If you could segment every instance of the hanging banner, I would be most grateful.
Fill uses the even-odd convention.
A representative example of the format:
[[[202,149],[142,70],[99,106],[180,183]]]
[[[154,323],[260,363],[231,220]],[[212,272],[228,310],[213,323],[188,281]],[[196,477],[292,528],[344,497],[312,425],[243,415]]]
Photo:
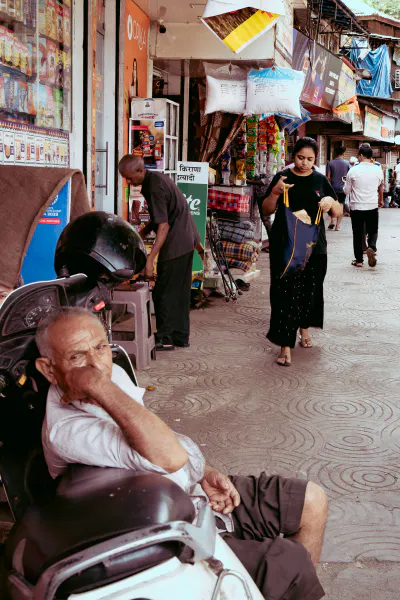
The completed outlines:
[[[25,257],[21,271],[21,275],[25,284],[40,281],[47,281],[57,278],[54,268],[54,257],[57,243],[61,233],[68,223],[70,219],[71,189],[71,183],[69,180],[64,186],[40,219],[33,236]]]
[[[217,0],[208,0],[205,10],[201,19],[204,24],[231,50],[237,54],[257,39],[277,23],[279,16],[285,14],[285,8],[283,0],[260,0],[251,2],[250,0],[240,0],[228,2]]]
[[[296,70],[302,70],[305,75],[305,81],[301,97],[301,101],[321,108],[329,111],[335,106],[344,102],[355,94],[355,86],[354,77],[350,68],[339,59],[324,48],[298,31],[293,29],[293,38],[294,42],[292,68]]]
[[[208,188],[208,163],[178,161],[177,166],[177,185],[184,195],[187,201],[188,206],[201,238],[201,242],[204,246],[205,241],[207,210]],[[193,262],[192,289],[202,289],[203,285],[204,271],[203,262],[196,251]]]

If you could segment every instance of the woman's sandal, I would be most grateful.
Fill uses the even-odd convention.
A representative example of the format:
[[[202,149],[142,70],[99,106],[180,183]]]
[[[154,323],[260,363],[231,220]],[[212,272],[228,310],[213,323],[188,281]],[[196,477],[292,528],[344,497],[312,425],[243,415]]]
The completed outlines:
[[[276,363],[280,366],[290,367],[291,365],[291,360],[288,355],[283,355],[285,356],[280,356],[276,361]]]
[[[302,348],[306,348],[306,349],[314,347],[313,346],[313,344],[311,338],[300,338],[300,342],[299,343]]]
[[[350,263],[354,266],[358,268],[362,268],[363,267],[363,263],[360,263],[355,260],[354,260]]]
[[[333,230],[335,227],[335,225],[331,223],[331,224],[328,225],[328,229]]]

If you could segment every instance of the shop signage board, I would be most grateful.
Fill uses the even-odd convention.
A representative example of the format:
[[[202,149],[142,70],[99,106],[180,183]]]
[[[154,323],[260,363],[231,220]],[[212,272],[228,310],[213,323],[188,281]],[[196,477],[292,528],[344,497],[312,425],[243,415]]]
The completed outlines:
[[[25,284],[40,281],[47,281],[56,278],[56,274],[54,268],[54,258],[56,246],[61,233],[69,221],[70,217],[71,189],[71,181],[69,180],[60,191],[43,215],[39,221],[24,259],[21,274]]]
[[[232,0],[228,3],[224,0],[208,0],[201,20],[233,53],[239,53],[276,24],[280,16],[285,14],[285,6],[283,0],[258,0],[251,2],[247,0]]]
[[[395,128],[396,120],[392,117],[374,111],[367,106],[366,105],[365,109],[364,136],[382,141],[386,141],[390,143],[394,143],[395,135]]]
[[[207,210],[208,188],[208,173],[209,163],[178,161],[177,172],[177,185],[184,195],[187,201],[189,209],[191,213],[200,235],[203,246],[205,241]],[[194,258],[193,267],[192,289],[201,289],[203,284],[203,274],[204,272],[202,260],[196,251]]]
[[[344,102],[355,94],[351,80],[350,69],[339,59],[314,41],[308,38],[296,30],[293,30],[293,54],[292,69],[304,71],[305,81],[301,98],[302,101],[329,111],[335,106]]]

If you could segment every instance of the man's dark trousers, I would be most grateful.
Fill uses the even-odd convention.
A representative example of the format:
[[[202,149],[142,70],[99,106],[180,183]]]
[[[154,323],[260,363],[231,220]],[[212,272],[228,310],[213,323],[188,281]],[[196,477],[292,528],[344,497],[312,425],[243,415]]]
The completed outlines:
[[[153,297],[156,319],[157,332],[156,337],[158,343],[183,345],[189,343],[190,327],[190,319],[189,315],[191,294],[193,251],[177,258],[159,262],[157,266],[157,278],[153,293]]]
[[[377,248],[378,228],[379,219],[378,208],[364,211],[360,210],[350,210],[352,225],[354,254],[357,262],[362,263],[363,261],[363,248],[364,232],[366,229],[367,239],[367,246],[376,252]]]

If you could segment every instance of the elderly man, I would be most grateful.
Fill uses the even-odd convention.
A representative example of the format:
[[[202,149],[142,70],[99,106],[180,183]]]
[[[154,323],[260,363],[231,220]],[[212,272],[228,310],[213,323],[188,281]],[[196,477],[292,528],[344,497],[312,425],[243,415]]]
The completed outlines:
[[[259,477],[227,476],[206,465],[202,453],[194,442],[186,436],[174,432],[159,418],[143,406],[144,390],[134,386],[124,371],[112,363],[112,356],[104,329],[96,317],[83,309],[71,308],[54,313],[39,326],[36,342],[41,355],[35,365],[51,384],[48,394],[46,414],[42,434],[44,453],[50,473],[54,478],[61,474],[69,464],[78,463],[87,465],[124,468],[147,473],[159,473],[175,481],[191,496],[195,506],[201,501],[208,500],[215,514],[219,532],[249,571],[265,598],[272,600],[318,600],[325,595],[315,573],[321,550],[327,513],[327,500],[324,492],[314,483],[264,474]]]
[[[192,269],[193,255],[195,248],[203,259],[204,250],[195,224],[190,213],[185,197],[168,175],[146,170],[142,159],[133,155],[124,155],[119,164],[120,174],[133,186],[142,186],[141,192],[147,203],[151,221],[139,232],[143,239],[154,230],[156,234],[156,240],[147,259],[145,272],[148,279],[154,278],[154,263],[158,254],[157,277],[153,295],[157,329],[156,337],[158,350],[173,350],[177,347],[189,347],[190,320],[189,316],[192,279]]]

